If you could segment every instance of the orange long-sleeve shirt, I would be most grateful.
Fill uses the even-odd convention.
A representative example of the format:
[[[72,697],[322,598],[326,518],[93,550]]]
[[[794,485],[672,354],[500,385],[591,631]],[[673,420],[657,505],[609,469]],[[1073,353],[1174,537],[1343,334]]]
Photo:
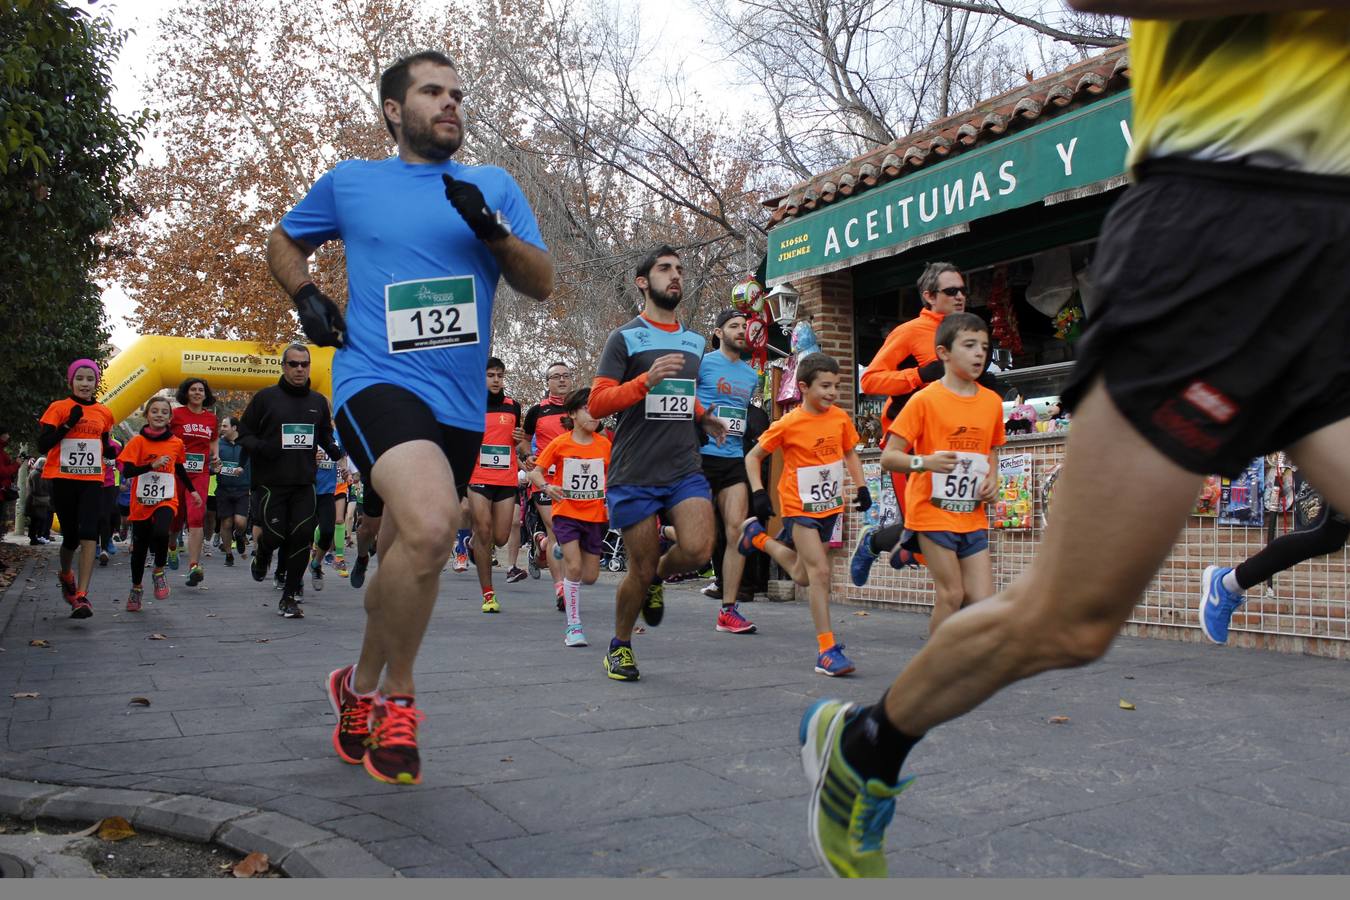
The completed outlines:
[[[925,307],[917,317],[900,324],[888,335],[883,346],[859,378],[862,393],[892,397],[906,396],[923,387],[924,383],[919,376],[918,368],[937,359],[935,340],[937,328],[945,317]],[[895,415],[888,415],[891,404],[887,403],[882,418],[883,434],[887,433]]]

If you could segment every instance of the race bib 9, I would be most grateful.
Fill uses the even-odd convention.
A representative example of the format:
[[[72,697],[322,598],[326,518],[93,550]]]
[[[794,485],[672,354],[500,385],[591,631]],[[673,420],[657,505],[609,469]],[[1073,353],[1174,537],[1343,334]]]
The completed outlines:
[[[645,419],[650,420],[693,420],[695,411],[695,381],[691,379],[673,379],[667,378],[649,391],[645,399]]]
[[[979,489],[989,471],[988,457],[981,454],[957,451],[958,460],[955,469],[949,473],[933,472],[931,499],[933,505],[950,512],[973,512],[979,505]]]
[[[479,339],[474,279],[471,275],[419,280],[390,284],[385,287],[386,319],[389,353],[399,353],[478,343]]]
[[[565,498],[572,500],[596,500],[605,498],[606,482],[605,464],[603,459],[593,458],[566,458],[563,462],[562,490]]]
[[[68,438],[61,441],[60,448],[60,472],[64,475],[103,475],[102,448],[101,440],[96,439],[76,439]]]
[[[311,424],[282,424],[282,446],[284,450],[313,450],[315,446],[315,426]]]
[[[842,494],[844,467],[842,460],[830,464],[800,467],[797,471],[797,484],[799,497],[803,510],[807,513],[826,513],[842,509],[844,502]]]
[[[205,455],[196,453],[186,453],[184,468],[190,473],[199,473],[205,471]]]
[[[725,423],[729,435],[735,437],[744,437],[746,430],[747,412],[744,408],[720,405],[713,408],[713,415]]]
[[[505,471],[511,469],[511,449],[509,445],[489,445],[483,444],[480,449],[479,466],[485,469]]]
[[[172,473],[156,472],[151,471],[140,475],[136,477],[135,496],[138,503],[144,506],[152,506],[173,499],[175,495],[175,481]]]

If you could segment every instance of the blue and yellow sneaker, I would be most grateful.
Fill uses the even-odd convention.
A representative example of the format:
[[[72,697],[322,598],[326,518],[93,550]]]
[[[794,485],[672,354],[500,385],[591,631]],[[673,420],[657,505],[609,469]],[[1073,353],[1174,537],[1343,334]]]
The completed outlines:
[[[913,775],[889,787],[876,778],[865,781],[842,756],[841,739],[844,724],[859,709],[855,704],[824,698],[805,711],[799,729],[803,770],[813,786],[809,801],[809,832],[811,845],[817,858],[835,877],[887,877],[883,834],[894,816],[895,798],[914,781]]]
[[[860,587],[865,586],[869,578],[871,567],[877,556],[870,546],[870,539],[876,530],[876,526],[868,525],[861,529],[850,560],[850,575],[853,585]]]
[[[1224,577],[1233,569],[1211,565],[1205,568],[1202,575],[1202,595],[1199,613],[1201,626],[1207,638],[1218,645],[1226,644],[1232,615],[1245,598],[1244,594],[1231,592],[1222,585]]]

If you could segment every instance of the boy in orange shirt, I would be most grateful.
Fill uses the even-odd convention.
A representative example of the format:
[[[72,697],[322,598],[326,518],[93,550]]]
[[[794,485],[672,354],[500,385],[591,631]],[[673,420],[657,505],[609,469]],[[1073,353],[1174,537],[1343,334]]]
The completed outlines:
[[[606,505],[606,478],[611,456],[611,441],[597,431],[601,423],[589,413],[590,388],[585,388],[569,393],[563,403],[563,426],[572,429],[556,436],[537,457],[535,466],[527,473],[530,481],[553,500],[552,511],[553,532],[556,537],[555,558],[560,551],[564,569],[563,594],[567,619],[564,643],[569,647],[587,647],[579,616],[580,585],[591,585],[597,580],[608,520]],[[556,469],[550,482],[544,476],[551,468]]]
[[[995,497],[998,483],[997,447],[1005,443],[1001,397],[977,383],[989,356],[989,327],[976,315],[956,312],[944,319],[936,334],[937,355],[946,364],[944,377],[916,392],[890,428],[891,436],[880,460],[884,470],[910,473],[906,487],[906,544],[910,550],[921,550],[934,579],[936,598],[930,625],[930,635],[952,612],[994,594],[985,503]]]
[[[204,499],[199,492],[199,482],[194,482],[186,468],[186,452],[184,442],[169,429],[173,408],[168,398],[157,396],[147,402],[143,412],[147,424],[127,444],[120,454],[124,477],[132,479],[130,514],[132,537],[131,570],[132,587],[126,605],[127,612],[140,611],[143,597],[142,583],[146,558],[151,551],[155,557],[152,578],[155,600],[165,600],[170,593],[164,571],[171,531],[180,507],[179,494],[189,494],[192,509],[204,509]]]
[[[836,406],[840,368],[834,359],[817,351],[804,357],[796,370],[803,404],[771,425],[745,457],[754,516],[744,523],[738,550],[746,557],[761,549],[775,559],[796,583],[809,589],[811,613],[819,644],[815,672],[831,676],[850,674],[856,667],[843,653],[844,645],[836,641],[829,618],[830,567],[827,543],[840,513],[844,511],[843,476],[845,468],[857,488],[854,505],[862,512],[871,507],[870,493],[865,485],[856,446],[860,439],[850,417]],[[763,526],[774,516],[772,504],[760,478],[764,458],[781,447],[785,459],[778,489],[784,527],[776,540],[768,537]]]

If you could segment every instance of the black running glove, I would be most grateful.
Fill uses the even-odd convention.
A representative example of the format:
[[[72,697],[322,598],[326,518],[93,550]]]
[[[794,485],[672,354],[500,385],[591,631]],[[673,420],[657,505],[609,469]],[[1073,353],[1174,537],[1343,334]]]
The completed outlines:
[[[772,503],[766,490],[760,489],[751,495],[751,511],[761,524],[766,525],[774,515]]]
[[[67,419],[64,424],[65,429],[70,429],[82,419],[83,415],[83,406],[76,404],[70,410]]]
[[[319,346],[343,347],[345,340],[345,320],[337,305],[311,282],[306,282],[295,295],[293,299],[303,330],[308,339]]]
[[[494,213],[489,209],[479,188],[471,182],[454,179],[450,174],[443,174],[442,178],[445,185],[445,195],[478,239],[482,241],[498,240],[510,236],[510,231],[501,224]]]
[[[940,360],[936,360],[919,368],[918,372],[921,380],[926,384],[939,380],[945,375],[945,364]]]
[[[855,508],[861,512],[866,512],[872,505],[872,499],[869,489],[864,485],[858,487],[855,498]]]

